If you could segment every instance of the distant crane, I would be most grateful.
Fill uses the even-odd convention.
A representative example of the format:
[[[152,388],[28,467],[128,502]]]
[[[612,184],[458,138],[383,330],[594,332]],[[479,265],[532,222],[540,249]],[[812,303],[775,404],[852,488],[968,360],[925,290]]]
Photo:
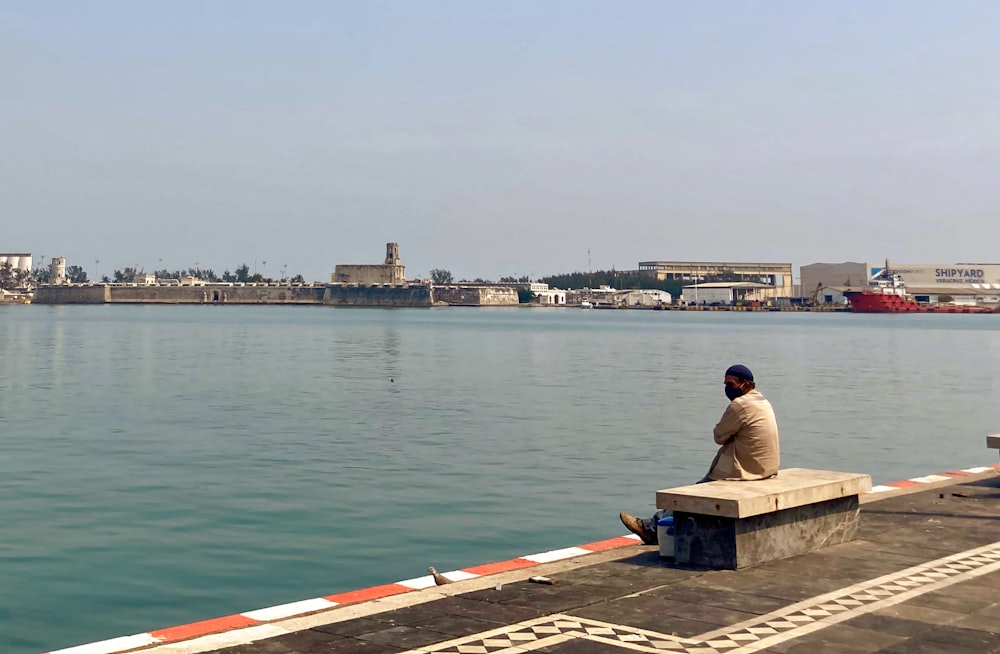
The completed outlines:
[[[808,301],[807,306],[817,306],[819,293],[822,288],[822,283],[818,283],[816,287],[812,293]]]

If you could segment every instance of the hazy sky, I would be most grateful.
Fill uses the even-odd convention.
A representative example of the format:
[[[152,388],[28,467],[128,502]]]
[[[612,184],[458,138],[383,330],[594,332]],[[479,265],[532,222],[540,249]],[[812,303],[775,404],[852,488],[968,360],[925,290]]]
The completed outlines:
[[[270,275],[302,273],[309,279],[328,280],[335,263],[379,263],[387,241],[397,241],[410,278],[439,267],[468,278],[587,270],[589,249],[593,268],[634,269],[642,259],[719,259],[781,261],[999,261],[1000,230],[1000,1],[710,2],[545,0],[184,2],[0,1],[0,250],[64,257],[94,274],[122,266],[232,268],[244,261]]]

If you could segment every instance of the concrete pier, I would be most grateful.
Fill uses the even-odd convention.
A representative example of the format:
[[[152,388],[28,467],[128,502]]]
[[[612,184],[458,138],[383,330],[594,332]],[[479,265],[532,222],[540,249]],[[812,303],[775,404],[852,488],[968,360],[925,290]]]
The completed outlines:
[[[693,653],[953,652],[957,654],[1000,651],[1000,465],[931,475],[877,487],[861,499],[861,520],[856,540],[744,569],[715,571],[663,561],[657,549],[626,537],[447,574],[455,582],[437,586],[427,578],[392,585],[324,598],[141,635],[155,640],[108,641],[62,651],[66,654],[90,654],[137,650],[145,653],[312,654],[339,652],[472,654],[676,652]],[[540,575],[554,584],[538,583]]]

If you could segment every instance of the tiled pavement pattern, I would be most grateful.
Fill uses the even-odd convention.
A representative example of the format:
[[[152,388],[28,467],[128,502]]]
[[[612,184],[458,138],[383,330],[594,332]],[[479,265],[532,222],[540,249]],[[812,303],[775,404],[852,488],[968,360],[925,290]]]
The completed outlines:
[[[491,654],[498,652],[536,650],[544,646],[578,638],[618,645],[645,652],[682,652],[686,654],[713,654],[755,652],[767,647],[900,602],[927,592],[1000,570],[1000,542],[911,568],[801,602],[763,616],[690,639],[565,615],[554,615],[425,648],[411,650],[411,654]]]

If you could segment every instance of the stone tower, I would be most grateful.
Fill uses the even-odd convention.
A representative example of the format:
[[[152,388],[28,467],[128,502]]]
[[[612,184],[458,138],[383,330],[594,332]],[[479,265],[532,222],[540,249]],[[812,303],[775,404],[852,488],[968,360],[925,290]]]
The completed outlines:
[[[386,252],[385,265],[391,265],[396,266],[401,265],[401,262],[399,254],[399,247],[398,243],[390,243],[392,242],[386,244]]]
[[[67,283],[66,274],[66,260],[62,257],[53,257],[50,264],[50,283],[55,284],[63,284]]]

